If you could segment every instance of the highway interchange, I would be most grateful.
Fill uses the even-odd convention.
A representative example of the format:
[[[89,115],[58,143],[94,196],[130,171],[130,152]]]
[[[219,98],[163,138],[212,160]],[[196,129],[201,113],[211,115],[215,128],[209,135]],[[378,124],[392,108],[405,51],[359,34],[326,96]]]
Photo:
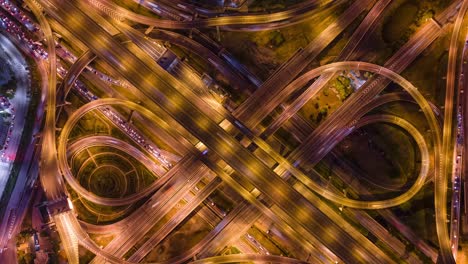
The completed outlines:
[[[397,229],[433,262],[455,263],[461,198],[457,191],[451,198],[456,210],[450,210],[452,216],[451,225],[447,226],[449,185],[459,189],[460,180],[457,172],[467,170],[456,139],[465,137],[462,122],[465,111],[463,85],[456,86],[456,78],[464,75],[457,71],[457,59],[466,56],[465,49],[460,55],[460,33],[468,5],[468,1],[455,1],[442,12],[429,20],[382,66],[366,62],[352,61],[364,36],[375,28],[375,23],[391,1],[362,0],[353,2],[338,18],[304,48],[298,52],[262,84],[257,83],[217,52],[213,52],[196,41],[178,33],[159,29],[190,29],[218,27],[222,30],[259,31],[293,25],[344,1],[307,1],[288,10],[270,14],[220,15],[220,10],[203,10],[207,18],[178,21],[139,15],[107,0],[74,1],[44,0],[26,1],[36,18],[47,47],[47,72],[43,71],[43,97],[45,101],[44,129],[41,133],[40,179],[50,206],[50,213],[60,235],[69,263],[79,263],[78,243],[96,255],[91,263],[135,263],[140,261],[224,183],[242,197],[230,212],[200,210],[200,214],[220,219],[212,223],[213,229],[189,251],[161,263],[227,263],[244,261],[282,263],[394,263],[393,259],[344,219],[330,204],[338,206],[342,212],[364,226],[402,258],[411,263],[422,263],[414,254],[407,254],[401,241],[392,237],[362,209],[378,211],[388,221],[400,224],[389,208],[403,204],[415,196],[428,181],[433,180],[435,188],[435,215],[439,248],[438,252],[417,238],[415,234],[403,226]],[[322,177],[313,167],[329,153],[335,154],[334,147],[358,128],[373,123],[389,123],[406,131],[418,146],[420,155],[419,173],[410,187],[395,198],[380,200],[360,200],[348,197],[335,188],[325,188],[323,183],[313,180]],[[68,161],[73,154],[92,146],[104,146],[121,150],[136,158],[155,176],[156,180],[138,193],[118,198],[101,197],[82,187],[73,174]],[[190,87],[193,77],[182,78],[163,69],[156,63],[166,50],[153,38],[198,51],[242,92],[249,95],[248,99],[232,111],[199,95]],[[453,20],[454,26],[450,45],[444,113],[422,95],[417,88],[399,74],[438,37]],[[341,72],[352,70],[375,74],[318,127],[313,128],[296,113],[323,88],[328,81]],[[138,210],[118,222],[105,226],[95,226],[79,221],[71,208],[56,211],[54,205],[68,202],[67,183],[79,196],[99,205],[114,206],[128,205],[147,198]],[[278,236],[299,244],[310,254],[306,261],[271,255],[259,244],[254,251],[245,242],[251,236],[245,233],[263,217],[275,225]],[[111,136],[92,136],[71,141],[70,134],[81,118],[89,112],[96,113],[129,137],[137,147]],[[398,116],[381,114],[368,115],[375,107],[394,101],[411,101],[419,107],[427,122],[429,133],[423,134],[408,121]],[[307,65],[365,10],[365,16],[334,63],[306,70]],[[150,131],[169,144],[175,153],[165,152],[128,121],[118,110],[123,108],[139,113],[132,118],[138,122],[151,120]],[[273,147],[275,139],[271,137],[281,127],[288,127],[301,144],[285,157]],[[57,133],[56,124],[71,89],[81,92],[88,103],[75,110]],[[182,201],[182,205],[166,224],[130,255],[126,255],[151,229]],[[82,53],[72,57],[58,48],[53,31],[82,47]],[[112,97],[100,99],[79,87],[78,79],[80,75]],[[110,233],[118,235],[102,249],[86,233]],[[106,63],[110,77],[101,76],[90,65],[96,58]],[[229,244],[246,251],[241,254],[215,257]],[[398,84],[405,92],[378,96],[390,82]],[[108,84],[116,76],[120,81],[114,81],[132,92],[124,93],[113,92]],[[278,108],[284,109],[267,127],[260,122]],[[166,1],[138,1],[153,10],[157,2],[162,6],[168,5]],[[136,29],[127,24],[126,20],[151,27],[146,30]],[[72,65],[67,72],[57,71],[62,64],[61,60]],[[461,156],[463,169],[456,167]],[[460,102],[454,102],[454,94],[458,94]],[[130,225],[139,226],[138,230],[128,229]],[[202,189],[195,186],[200,182],[205,183]],[[363,188],[354,181],[353,188]],[[158,14],[172,10],[162,8]],[[179,3],[178,8],[187,9],[185,5]]]

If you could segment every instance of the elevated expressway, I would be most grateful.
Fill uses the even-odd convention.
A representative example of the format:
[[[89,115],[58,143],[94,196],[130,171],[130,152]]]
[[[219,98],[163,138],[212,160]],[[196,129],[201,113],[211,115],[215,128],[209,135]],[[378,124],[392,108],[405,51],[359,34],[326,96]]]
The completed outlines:
[[[89,57],[87,56],[82,56],[85,57]]]
[[[362,125],[366,124],[373,121],[381,121],[394,123],[402,125],[405,128],[409,128],[408,132],[415,136],[416,141],[417,141],[421,148],[421,152],[427,154],[423,154],[423,160],[428,159],[427,149],[425,145],[424,141],[422,137],[413,127],[403,120],[399,118],[393,117],[392,118],[388,117],[375,117],[373,118],[367,118],[362,122]],[[98,101],[107,101],[109,104],[112,101],[116,101],[116,99],[104,99],[102,100],[95,101],[80,109],[78,113],[74,114],[64,127],[63,132],[67,134],[70,128],[75,121],[81,116],[83,112],[88,110],[92,107],[98,107],[96,106],[103,103]],[[60,147],[59,153],[63,153],[61,150],[64,145],[66,141],[66,135],[64,135],[63,139],[59,144],[59,149]],[[133,103],[128,102],[126,103],[121,103],[128,106]],[[113,140],[108,138],[103,142],[111,140]],[[63,160],[63,156],[60,156],[60,159]],[[357,128],[360,124],[358,124]]]
[[[437,223],[437,231],[445,236],[450,236],[449,240],[439,241],[442,253],[441,256],[445,263],[454,262],[453,258],[457,255],[458,245],[458,231],[459,221],[453,222],[454,217],[459,220],[459,199],[455,194],[461,190],[457,189],[457,180],[458,174],[457,169],[453,170],[453,168],[457,168],[459,161],[457,155],[457,149],[459,146],[457,140],[460,134],[454,136],[453,130],[454,122],[454,105],[456,112],[456,122],[458,129],[460,125],[459,115],[461,110],[456,104],[458,98],[455,93],[456,80],[457,74],[457,62],[460,57],[458,53],[460,45],[459,37],[466,12],[468,8],[468,1],[464,0],[458,12],[454,25],[450,42],[448,57],[448,63],[446,83],[445,108],[444,117],[442,147],[443,158],[442,165],[448,175],[452,174],[451,181],[454,188],[452,196],[452,204],[451,208],[458,208],[458,210],[451,209],[451,234],[445,233],[445,229],[441,231],[442,220],[445,219],[447,212],[445,207],[440,210],[436,210],[436,217],[441,219]],[[447,197],[447,184],[443,182],[435,185],[435,193],[436,197]],[[464,55],[462,54],[462,62]]]
[[[342,3],[344,1],[318,0],[308,1],[303,4],[294,6],[287,10],[272,13],[248,14],[247,15],[241,14],[222,16],[210,18],[197,19],[189,21],[175,21],[142,15],[128,10],[111,1],[105,0],[87,0],[87,1],[117,20],[122,20],[127,19],[141,24],[169,29],[187,29],[209,27],[219,27],[236,25],[254,25],[251,27],[241,29],[245,30],[251,29],[253,31],[272,29],[291,25],[309,18],[313,14],[318,12],[319,8]],[[154,11],[153,7],[148,7]],[[229,30],[229,27],[223,29]],[[147,6],[147,3],[142,4]]]
[[[75,70],[70,70],[68,74],[68,78],[65,78],[64,82],[63,83],[71,84],[72,82],[69,81],[69,78],[76,78],[76,73],[82,71],[75,67],[71,67]],[[83,67],[87,64],[83,63],[80,62],[82,58],[92,58],[92,56],[85,55],[90,53],[87,52],[76,61],[76,65],[80,65]],[[107,230],[109,228],[107,228],[103,230]],[[127,222],[126,220],[125,222]],[[100,229],[102,229],[101,227]],[[100,232],[102,232],[101,230]]]
[[[50,26],[42,11],[42,7],[34,0],[27,0],[26,2],[33,13],[39,21],[41,27],[44,33],[47,46],[49,71],[48,75],[48,87],[47,91],[42,91],[45,95],[46,107],[46,114],[43,133],[42,131],[42,150],[39,170],[41,182],[45,192],[46,196],[49,201],[54,201],[65,198],[64,187],[59,171],[57,163],[56,141],[55,137],[56,85],[56,64],[55,43]],[[62,216],[58,215],[53,217],[62,240],[68,259],[69,263],[78,263],[78,239],[66,222],[61,221]]]
[[[342,55],[346,56],[342,58],[344,58],[349,55],[355,47],[366,31],[373,25],[372,21],[374,21],[378,15],[383,9],[387,5],[382,0],[378,5],[374,6],[353,35],[350,40],[348,44],[340,56]],[[424,252],[427,252],[428,256],[433,256],[433,254],[428,251],[424,249],[427,248],[422,246],[425,243],[417,242],[416,245],[421,246]],[[405,231],[406,236],[410,237],[413,242],[414,240],[414,235]],[[280,122],[276,122],[280,120],[276,118],[275,123],[282,123]],[[440,117],[440,116],[437,111],[437,116]],[[388,218],[392,216],[387,215]],[[434,110],[437,109],[433,106]],[[365,28],[366,30],[361,30]],[[404,101],[404,96],[402,98]],[[389,221],[393,222],[392,220]],[[323,78],[323,76],[320,77]],[[281,116],[284,117],[284,115]],[[271,125],[270,128],[271,130]],[[389,218],[392,219],[394,218]],[[397,225],[400,226],[402,225]]]
[[[407,130],[416,140],[420,146],[421,150],[423,154],[423,163],[426,163],[428,159],[427,148],[422,137],[413,127],[403,120],[399,118],[380,117],[374,118],[372,119],[365,118],[363,122],[359,122],[355,127],[359,127],[366,124],[370,122],[376,122],[380,121],[393,123],[398,124],[403,124],[403,128]],[[71,144],[69,151],[72,152],[77,151],[79,147],[98,145],[113,145],[119,149],[118,140],[108,137],[100,137],[92,137],[83,139]],[[91,109],[88,107],[84,107],[79,110],[71,117],[69,121],[65,126],[62,133],[63,139],[58,145],[62,146],[61,144],[65,144],[67,136],[70,130],[76,122],[85,112]],[[136,151],[131,151],[128,153],[134,153],[139,159],[144,160],[144,157],[141,152],[135,153]],[[59,154],[59,161],[61,164],[67,160]],[[148,160],[146,161],[150,164],[144,164],[150,168],[152,161]],[[129,146],[125,146],[128,144],[123,142],[123,148],[132,148]],[[152,199],[153,201],[157,200],[162,202],[161,197]],[[178,222],[172,223],[174,229]],[[203,248],[203,246],[199,246],[197,249]],[[146,251],[151,250],[151,248],[147,248]],[[221,232],[218,229],[217,232]],[[78,189],[77,191],[81,194]],[[182,218],[180,221],[184,220]],[[427,173],[427,169],[425,172]],[[147,254],[141,255],[143,256]],[[142,249],[138,250],[141,251]]]
[[[230,141],[233,143],[236,143],[234,142]],[[210,149],[212,149],[211,146]],[[248,173],[246,172],[245,172],[246,174]],[[228,140],[228,142],[229,142],[229,141]],[[258,142],[258,141],[257,140],[257,142]]]
[[[155,175],[160,176],[155,182],[143,190],[133,195],[127,196],[123,198],[107,198],[98,196],[82,187],[75,177],[72,174],[67,162],[67,158],[58,161],[61,163],[64,162],[68,165],[61,164],[62,172],[65,179],[72,189],[76,191],[79,195],[88,200],[97,204],[109,206],[116,206],[130,204],[138,201],[152,193],[163,185],[173,173],[167,173],[161,172],[160,166],[156,165],[158,162],[153,159],[149,158],[149,154],[143,152],[127,142],[107,136],[95,136],[91,137],[85,138],[71,144],[68,150],[69,155],[73,153],[79,152],[87,148],[97,146],[105,146],[114,148],[125,152],[134,157],[147,167],[147,169]]]

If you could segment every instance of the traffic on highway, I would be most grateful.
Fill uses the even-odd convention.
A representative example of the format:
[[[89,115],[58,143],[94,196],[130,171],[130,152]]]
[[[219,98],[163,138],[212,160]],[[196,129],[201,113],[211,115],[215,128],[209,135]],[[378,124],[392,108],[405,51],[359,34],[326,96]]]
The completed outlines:
[[[466,148],[468,128],[465,71],[468,58],[468,0],[435,1],[347,0],[276,1],[246,0],[147,0],[123,1],[101,0],[1,0],[0,5],[0,55],[5,56],[7,68],[0,64],[0,134],[0,196],[0,263],[351,263],[468,263],[468,194]],[[3,80],[7,70],[13,80]]]

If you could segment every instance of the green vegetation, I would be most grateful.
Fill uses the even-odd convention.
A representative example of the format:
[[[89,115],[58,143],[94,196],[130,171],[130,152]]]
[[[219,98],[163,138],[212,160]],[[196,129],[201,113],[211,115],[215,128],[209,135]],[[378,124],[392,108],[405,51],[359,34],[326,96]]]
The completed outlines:
[[[78,138],[82,137],[86,135],[106,135],[110,134],[115,130],[119,130],[114,127],[111,128],[107,122],[109,121],[104,121],[103,115],[95,111],[93,111],[84,115],[78,122],[76,126],[72,130],[69,137],[71,139]]]
[[[24,251],[18,251],[18,256],[17,256],[19,264],[30,264],[34,263],[34,254],[32,253],[24,253]]]
[[[277,48],[282,45],[285,41],[285,39],[281,32],[278,30],[270,32],[270,42],[269,40],[270,45],[268,45],[272,48]]]
[[[351,85],[351,80],[347,77],[339,75],[333,82],[333,87],[337,90],[340,97],[343,102],[353,91],[354,91]],[[326,97],[325,93],[324,94]]]
[[[317,115],[316,122],[319,123],[328,115],[328,108],[321,108]]]
[[[313,125],[317,125],[321,123],[328,116],[336,110],[342,103],[345,100],[354,92],[354,88],[352,86],[350,78],[344,75],[339,75],[331,80],[308,102],[300,109],[299,113],[307,119],[313,122]]]
[[[161,220],[154,224],[150,230],[143,236],[143,238],[138,241],[124,256],[124,258],[128,259],[130,257],[135,253],[137,248],[141,247],[152,235],[160,230],[162,226],[172,219],[177,212],[179,208],[178,207],[183,205],[180,201],[175,207],[170,210],[167,214],[163,216]]]
[[[113,207],[100,205],[92,203],[83,199],[73,199],[73,204],[75,211],[78,215],[78,218],[88,223],[95,224],[108,224],[116,222],[124,218],[130,214],[137,207],[136,205]],[[70,188],[67,189],[71,190]]]
[[[22,248],[18,248],[17,253],[18,263],[20,263],[29,264],[34,262],[34,253],[29,251],[29,241],[30,241],[33,234],[37,232],[37,231],[31,228],[26,228],[21,231],[17,236],[16,241],[16,246]]]
[[[212,199],[211,200],[226,213],[230,211],[234,208],[234,203],[228,198],[227,198],[225,194],[218,190],[216,190],[210,195],[208,200]]]
[[[82,151],[73,155],[70,161],[72,172],[83,187],[100,196],[107,197],[120,197],[133,194],[146,187],[155,181],[155,176],[150,172],[136,159],[119,150],[108,147],[90,147],[86,151]],[[92,203],[79,197],[74,191],[69,188],[70,196],[80,219],[90,223],[111,223],[123,218],[132,212],[137,206],[137,204],[127,206],[113,207],[103,206]]]
[[[125,181],[125,176],[121,171],[114,167],[110,166],[100,166],[95,172],[92,176],[92,183],[90,185],[92,192],[100,196],[107,197],[117,197],[121,196],[127,192],[126,188],[126,183],[122,183],[122,181]]]

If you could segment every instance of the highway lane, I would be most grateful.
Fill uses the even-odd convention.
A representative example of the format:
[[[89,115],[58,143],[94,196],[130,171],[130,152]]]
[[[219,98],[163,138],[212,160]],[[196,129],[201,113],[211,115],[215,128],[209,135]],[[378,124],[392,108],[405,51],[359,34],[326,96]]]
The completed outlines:
[[[138,230],[132,229],[127,229],[122,231],[119,236],[113,239],[104,249],[104,250],[119,258],[123,257],[126,252],[141,239],[146,232],[150,230],[153,225],[161,220],[170,210],[174,208],[175,204],[179,202],[201,179],[207,173],[207,168],[196,171],[190,170],[186,171],[182,171],[180,175],[189,175],[191,176],[184,177],[178,176],[175,180],[174,186],[180,186],[180,190],[174,190],[171,185],[167,186],[169,188],[163,190],[162,194],[152,198],[150,203],[146,203],[145,206],[139,209],[140,219],[132,223],[139,226]],[[94,259],[92,263],[103,263],[98,259]],[[192,165],[196,166],[199,165],[195,163]],[[156,214],[151,212],[156,210]]]
[[[424,180],[420,181],[419,185],[421,186],[424,182]],[[424,141],[422,138],[421,136],[419,141],[422,142]],[[428,106],[427,105],[426,110],[432,107]],[[438,122],[434,123],[436,127],[438,124],[436,123]],[[432,111],[432,109],[429,111],[427,112],[430,112]],[[421,99],[421,95],[419,98]],[[425,170],[423,167],[423,171]],[[416,189],[415,193],[417,191]],[[380,201],[379,203],[381,203]],[[427,163],[428,165],[428,162]]]
[[[436,262],[438,254],[432,247],[425,243],[422,239],[406,226],[388,209],[385,209],[377,211],[387,222],[391,224],[412,243],[435,262]],[[349,167],[346,162],[340,161],[339,166],[345,166],[346,170],[340,169],[335,170],[335,173],[348,185],[359,193],[366,196],[370,199],[373,195],[356,180],[354,179],[360,176],[354,169]],[[372,110],[379,106],[393,101],[394,100],[404,100],[413,103],[417,103],[406,93],[389,93],[377,97],[360,109],[357,115],[360,118]],[[313,130],[309,123],[303,122],[299,118],[298,122],[302,122],[298,125],[302,129],[299,133],[295,130],[291,130],[299,136],[297,141],[302,142]],[[434,104],[430,104],[431,107],[436,116],[440,118],[440,112]],[[438,119],[439,126],[441,127],[442,120]],[[332,151],[332,155],[336,155]]]
[[[70,84],[70,87],[72,83],[71,81],[67,81],[69,78],[74,76],[74,74],[72,74],[72,71],[70,71],[65,78],[64,83]],[[78,58],[77,64],[81,65],[83,67],[87,66],[85,64],[85,63],[78,62],[83,58],[89,58],[92,56],[88,56],[86,53],[82,55],[82,58],[81,56],[79,60]],[[98,232],[107,232],[108,228],[97,228]],[[74,71],[81,71],[78,66],[73,69],[77,69]]]
[[[151,207],[147,213],[145,208],[145,217],[136,220],[132,223],[140,226],[139,232],[135,232],[130,229],[124,232],[128,233],[131,232],[131,234],[121,234],[118,238],[114,240],[104,249],[120,256],[122,256],[134,244],[136,243],[141,236],[139,233],[148,231],[154,223],[159,220],[148,221],[149,217],[159,219],[166,214],[168,209],[172,208],[175,203],[179,201],[181,196],[185,195],[185,193],[181,193],[177,195],[173,195],[172,191],[178,186],[187,182],[176,179],[181,184],[171,184],[171,192],[170,192],[172,203],[168,202],[164,203],[164,197],[157,196],[152,198],[153,202],[157,200],[164,204],[166,211],[157,211],[157,207]],[[62,155],[66,152],[63,150],[66,146],[68,135],[74,125],[79,119],[82,116],[92,109],[92,104],[88,104],[87,107],[83,107],[73,113],[69,118],[67,122],[62,129],[61,137],[58,144],[59,148],[59,162],[61,167],[67,165],[62,163],[66,162],[66,158]],[[93,145],[89,141],[99,144],[108,144],[116,146],[119,142],[115,139],[101,136],[84,139],[80,144],[74,147],[75,149],[81,147]],[[172,169],[183,175],[191,175],[193,169],[201,166],[189,159],[186,166],[184,161],[180,163]],[[133,237],[133,240],[127,241],[124,245],[122,241],[129,237]],[[186,170],[185,174],[179,171],[178,168]],[[142,106],[136,105],[138,110],[142,110]],[[192,180],[192,184],[196,184],[199,180]],[[191,186],[189,185],[184,185],[185,190]],[[150,213],[151,210],[156,212],[159,214]],[[128,148],[127,147],[123,144],[122,148]],[[196,177],[196,174],[190,177]],[[154,114],[151,119],[154,119]],[[139,157],[136,152],[136,157]],[[141,160],[142,157],[138,158]]]
[[[409,263],[416,263],[421,260],[413,254],[408,254],[405,244],[404,244],[394,237],[376,221],[364,212],[345,207],[341,209],[343,213],[353,218],[356,218],[359,223],[373,234],[395,252],[402,260],[409,261]],[[382,114],[383,115],[376,115],[366,116],[359,120],[355,129],[369,124],[382,122],[386,123],[395,124],[405,130],[411,135],[417,138],[422,138],[421,134],[407,121],[402,118],[394,116]],[[298,182],[294,185],[296,189],[304,194],[308,193],[307,187]],[[328,189],[340,194],[342,191],[328,184],[322,187]],[[422,142],[418,142],[419,148],[425,148],[425,145],[419,145]],[[308,199],[318,198],[313,196]],[[352,131],[348,132],[352,134]],[[347,135],[343,135],[344,138]]]
[[[385,220],[392,225],[411,242],[425,254],[435,262],[438,255],[436,251],[434,251],[432,247],[427,244],[417,235],[410,229],[402,223],[400,221],[389,209],[377,210]],[[357,116],[361,117],[372,110],[383,104],[391,102],[394,100],[402,100],[414,103],[416,102],[406,93],[391,93],[382,95],[374,99],[369,103],[365,107],[361,108]],[[354,169],[349,167],[345,162],[341,161],[338,165],[345,166],[346,170],[339,169],[335,171],[341,179],[359,193],[365,195],[370,199],[373,195],[357,181],[352,177],[359,177],[358,173],[354,171]],[[307,123],[298,119],[299,124],[297,125],[302,129],[299,131],[292,126],[288,126],[288,129],[298,135],[298,141],[302,142],[314,129]],[[440,112],[434,104],[430,104],[436,116],[440,118]],[[442,120],[438,119],[439,126],[441,126]],[[333,152],[330,153],[335,156],[338,155]],[[318,174],[316,177],[320,177]]]
[[[214,17],[220,15],[226,11],[226,7],[216,6],[202,6],[195,3],[189,1],[177,0],[157,0],[159,1],[143,0],[144,1],[135,0],[135,2],[149,8],[156,8],[160,5],[163,5],[165,7],[171,6],[171,7],[181,11],[178,11],[184,15],[188,13],[194,16],[199,16]],[[154,12],[158,12],[156,11],[153,9]]]
[[[354,93],[331,115],[311,134],[306,141],[310,141],[310,143],[306,143],[296,150],[298,156],[303,154],[301,149],[320,149],[319,145],[321,136],[332,134],[334,129],[340,128],[339,123],[346,124],[352,123],[354,119],[354,113],[360,109],[355,105],[361,106],[365,105],[365,102],[369,101],[382,91],[389,81],[381,77],[377,77],[370,80]],[[431,20],[423,29],[418,32],[396,53],[384,64],[385,68],[393,69],[397,67],[396,72],[400,72],[405,67],[437,37],[440,32],[438,24]],[[264,110],[265,115],[259,115],[260,112],[253,108],[247,112],[250,114],[253,124],[257,124],[270,112],[283,102],[287,98],[296,91],[302,87],[310,80],[306,75],[302,75],[291,83],[276,96],[274,100],[261,105]],[[315,93],[310,90],[306,92],[304,97],[299,97],[298,101],[303,102],[307,102]],[[413,52],[415,45],[417,48],[417,52]],[[277,125],[268,132],[274,131]],[[316,155],[319,153],[315,152],[309,155]],[[355,104],[360,100],[362,104]],[[331,136],[326,138],[331,140]],[[308,160],[313,160],[309,156]],[[279,121],[283,122],[288,119]],[[315,145],[311,144],[315,141]]]
[[[393,93],[389,94],[386,94],[375,99],[370,103],[366,105],[366,107],[361,109],[359,116],[362,116],[367,113],[371,110],[383,104],[391,102],[397,100],[401,100],[408,101],[414,103],[415,103],[409,95],[405,93]],[[438,109],[433,105],[431,103],[431,107],[432,107],[434,112],[438,114]],[[312,131],[310,128],[303,136],[302,138],[304,138]],[[415,245],[422,246],[426,243],[422,243],[422,241],[418,241]],[[408,234],[408,230],[404,228],[403,232],[404,234]],[[209,256],[210,254],[208,253],[204,256]],[[242,222],[246,221],[243,217]],[[250,221],[250,225],[254,224]],[[408,235],[411,239],[413,237],[409,235]],[[413,238],[412,241],[416,241]],[[427,253],[427,250],[423,251]],[[401,226],[401,224],[398,225]],[[431,256],[430,253],[429,256]]]
[[[245,262],[264,263],[262,262],[273,263],[295,263],[306,264],[310,262],[301,261],[289,258],[280,256],[267,255],[251,254],[233,254],[235,255],[222,256],[212,257],[193,261],[188,263],[198,264],[201,263],[207,264],[216,263],[228,263]]]
[[[442,203],[441,205],[439,201],[439,206],[438,204],[437,208],[440,208],[445,206],[445,204],[442,205]],[[449,237],[447,236],[446,236],[443,234],[440,235],[443,237]],[[441,223],[442,226],[442,221],[440,218],[439,223]],[[408,57],[404,58],[407,59],[408,59]],[[438,177],[435,178],[438,179]],[[442,179],[443,181],[443,178]]]
[[[46,109],[46,113],[42,138],[41,156],[39,172],[42,185],[46,196],[49,201],[54,201],[62,199],[66,196],[64,192],[65,187],[58,168],[55,135],[56,87],[56,74],[57,65],[55,49],[55,43],[50,26],[42,11],[42,7],[34,0],[26,0],[25,2],[39,21],[39,23],[44,33],[47,47],[49,72],[48,77],[48,87],[45,93]],[[61,232],[59,233],[69,262],[74,264],[79,262],[76,236],[67,228],[63,228],[57,217],[53,216],[53,218]]]
[[[193,82],[187,81],[181,78],[177,78],[180,82],[186,84],[180,86],[178,90],[181,94],[187,98],[190,98],[192,104],[199,109],[200,109],[213,120],[218,123],[222,121],[227,112],[221,105],[217,104],[217,107],[202,99],[194,93],[193,88],[191,89]],[[140,32],[124,24],[119,24],[119,29],[134,43],[142,49],[135,51],[139,56],[139,57],[143,57],[143,51],[147,54],[152,52],[154,49],[154,43],[152,43],[146,39],[144,37]]]
[[[190,38],[184,36],[175,32],[157,29],[155,28],[150,32],[146,34],[148,37],[159,40],[168,41],[173,44],[186,49],[190,51],[193,51],[203,59],[206,60],[220,72],[223,76],[229,80],[229,83],[233,85],[240,92],[245,89],[249,90],[253,90],[253,88],[247,88],[252,86],[242,75],[235,72],[235,68],[230,66],[223,60],[213,52],[209,49],[197,42]]]
[[[350,51],[351,51],[355,48],[357,43],[361,40],[364,34],[370,27],[381,12],[382,12],[384,8],[388,3],[389,2],[382,1],[372,9],[370,13],[366,18],[367,19],[368,18],[372,21],[365,21],[361,24],[363,29],[361,30],[356,31],[360,33],[356,34],[355,33],[356,39],[356,41],[352,38],[349,44],[350,48],[351,46]],[[294,86],[298,87],[297,85]],[[303,100],[306,101],[308,100]]]
[[[340,108],[339,108],[316,129],[308,137],[288,158],[292,160],[302,159],[310,164],[313,164],[322,158],[327,153],[323,151],[310,152],[308,149],[322,149],[335,140],[333,136],[326,137],[323,135],[333,135],[342,129],[352,126],[358,118],[355,113],[359,112],[359,107],[363,107],[383,90],[390,81],[382,76],[374,77],[347,99]],[[418,32],[399,52],[388,61],[385,65],[390,65],[390,69],[397,66],[399,71],[411,62],[411,60],[433,41],[440,31],[440,27],[433,21],[428,23],[429,29]],[[293,85],[300,85],[308,80],[307,75],[303,75],[294,82]],[[416,46],[417,52],[414,52],[413,44],[417,43],[419,39],[423,44],[420,43]]]
[[[161,205],[167,203],[167,201],[163,200],[167,195],[168,188],[173,191],[181,189],[186,182],[176,178],[189,177],[190,174],[179,176],[178,175],[189,170],[197,160],[193,156],[186,156],[167,173],[171,175],[166,183],[145,202],[144,209],[145,215],[150,216],[156,214],[160,208],[156,206],[158,202]],[[98,233],[119,233],[128,228],[134,225],[139,225],[139,222],[143,221],[147,221],[147,218],[141,218],[141,213],[137,210],[126,218],[118,222],[111,224],[98,226],[86,223],[84,224],[85,228],[91,228],[91,233],[97,232]],[[173,207],[177,201],[173,200]],[[157,203],[151,202],[152,201],[157,201]],[[174,175],[177,175],[175,178]]]
[[[199,204],[219,185],[220,181],[215,179],[209,186],[200,193],[194,200],[190,200],[189,204],[185,205],[184,209],[180,215],[175,219],[171,219],[170,226],[172,229],[166,229],[168,232],[177,226],[191,211],[195,209],[198,204]],[[78,151],[80,147],[88,147],[94,144],[99,145],[108,145],[120,148],[119,145],[120,141],[107,136],[94,136],[81,139],[72,143],[70,147],[69,152],[73,152]],[[130,222],[131,221],[123,221],[125,222],[124,226],[135,225],[142,226],[141,221],[147,221],[147,217]],[[148,246],[152,244],[146,244],[146,246],[137,252],[149,251],[153,248]],[[140,159],[144,157],[143,155],[130,151],[129,153],[136,157]],[[108,233],[113,230],[108,229],[112,227],[103,228],[101,227],[99,231]],[[161,203],[166,203],[159,197],[153,197],[152,199],[153,201],[157,200]],[[148,160],[146,161],[148,162],[142,161],[146,166],[151,166],[152,161]],[[126,148],[129,147],[127,143],[123,142],[122,148]],[[167,233],[163,237],[160,236],[152,239],[157,239],[161,240]],[[173,206],[166,204],[167,208],[172,208]],[[129,248],[127,245],[126,250],[120,250],[126,252]],[[144,257],[147,253],[143,255],[140,257]],[[175,188],[174,184],[171,189]],[[133,218],[133,216],[129,218],[126,219]],[[123,226],[120,223],[119,226]]]
[[[47,45],[49,70],[48,87],[46,95],[47,108],[46,109],[45,128],[42,134],[42,150],[40,176],[42,174],[41,181],[44,189],[49,200],[59,199],[64,197],[62,180],[60,179],[56,156],[55,131],[55,118],[56,96],[56,67],[55,44],[50,26],[47,20],[43,14],[40,6],[33,0],[27,0],[26,2],[38,20],[44,33]]]
[[[130,224],[132,226],[139,226],[138,231],[131,228],[124,230],[104,248],[104,251],[108,252],[117,257],[121,257],[134,245],[139,241],[146,232],[150,230],[153,225],[159,221],[194,187],[206,173],[207,167],[198,167],[202,169],[192,170],[199,164],[188,161],[188,163],[193,165],[190,167],[181,167],[187,171],[179,171],[180,175],[172,178],[159,190],[141,207],[134,213],[130,216],[134,219]],[[97,258],[92,263],[102,263],[101,259]]]
[[[235,25],[256,25],[251,29],[255,31],[276,28],[277,22],[284,21],[288,22],[279,25],[288,26],[293,23],[297,23],[308,18],[312,14],[318,12],[320,7],[326,7],[343,1],[317,0],[311,0],[304,4],[297,7],[291,7],[287,10],[271,13],[261,13],[255,14],[222,16],[214,18],[209,18],[186,21],[176,21],[141,15],[128,10],[108,0],[87,0],[88,2],[117,20],[121,20],[128,19],[137,23],[161,28],[176,29],[185,29]],[[143,5],[148,6],[146,1]],[[154,10],[151,6],[149,9]],[[273,26],[269,24],[272,22]]]
[[[454,256],[459,248],[452,247],[452,241],[453,237],[448,234],[447,225],[442,221],[446,219],[447,211],[446,205],[447,193],[447,175],[452,172],[454,164],[458,163],[453,152],[454,143],[456,139],[453,135],[453,118],[454,106],[456,73],[459,44],[459,37],[462,24],[466,12],[468,8],[468,1],[464,0],[458,12],[450,42],[448,57],[448,63],[446,85],[444,120],[442,134],[442,157],[441,165],[442,175],[446,177],[440,180],[436,179],[435,184],[435,203],[437,209],[435,213],[437,218],[436,225],[441,253],[440,256],[444,263],[455,263]],[[452,182],[455,182],[455,173],[452,176]],[[441,206],[442,202],[445,204]]]
[[[459,172],[458,172],[460,179],[451,186],[453,186],[452,201],[452,205],[454,204],[454,200],[458,198],[457,208],[452,207],[452,217],[451,226],[457,226],[463,230],[462,234],[466,234],[467,213],[468,203],[468,190],[467,186],[468,174],[468,160],[466,157],[466,151],[468,148],[468,129],[466,118],[468,114],[468,101],[467,97],[468,81],[466,81],[467,71],[466,63],[468,62],[468,33],[466,33],[464,46],[462,52],[462,57],[460,63],[461,64],[459,68],[460,72],[457,90],[458,97],[457,132],[457,147],[459,158]],[[459,230],[454,228],[450,228],[453,233],[458,234]],[[458,244],[452,239],[452,245]],[[458,219],[456,224],[453,219]],[[463,206],[461,206],[462,200],[463,199]],[[458,194],[456,193],[456,189],[458,189]],[[451,238],[453,235],[451,232]]]
[[[427,150],[422,153],[421,170],[420,175],[413,186],[406,192],[398,197],[387,200],[379,201],[353,201],[349,199],[341,197],[322,189],[319,185],[311,180],[302,172],[295,167],[305,160],[303,156],[297,155],[292,155],[297,151],[295,150],[287,159],[274,152],[269,145],[244,127],[242,131],[250,140],[277,162],[279,163],[278,167],[282,167],[282,169],[276,172],[281,176],[286,170],[312,189],[320,194],[324,197],[338,204],[342,204],[349,207],[364,209],[380,209],[398,205],[408,200],[417,193],[424,183],[429,166],[429,155]],[[438,123],[430,105],[412,84],[396,73],[384,67],[369,63],[363,62],[340,62],[326,65],[316,68],[308,72],[301,76],[305,80],[310,80],[324,73],[349,70],[361,70],[379,74],[383,78],[387,78],[398,84],[413,97],[416,102],[421,108],[432,129],[433,127],[439,129]],[[352,123],[340,131],[341,133],[335,134],[332,143],[337,143],[342,135],[351,129],[356,124]],[[365,106],[365,103],[358,101],[355,105]],[[425,142],[424,138],[420,137],[417,141]],[[330,144],[326,148],[332,148],[335,144]],[[355,113],[360,113],[359,109]],[[360,118],[355,114],[355,118]],[[325,153],[328,153],[330,149],[328,149]]]

